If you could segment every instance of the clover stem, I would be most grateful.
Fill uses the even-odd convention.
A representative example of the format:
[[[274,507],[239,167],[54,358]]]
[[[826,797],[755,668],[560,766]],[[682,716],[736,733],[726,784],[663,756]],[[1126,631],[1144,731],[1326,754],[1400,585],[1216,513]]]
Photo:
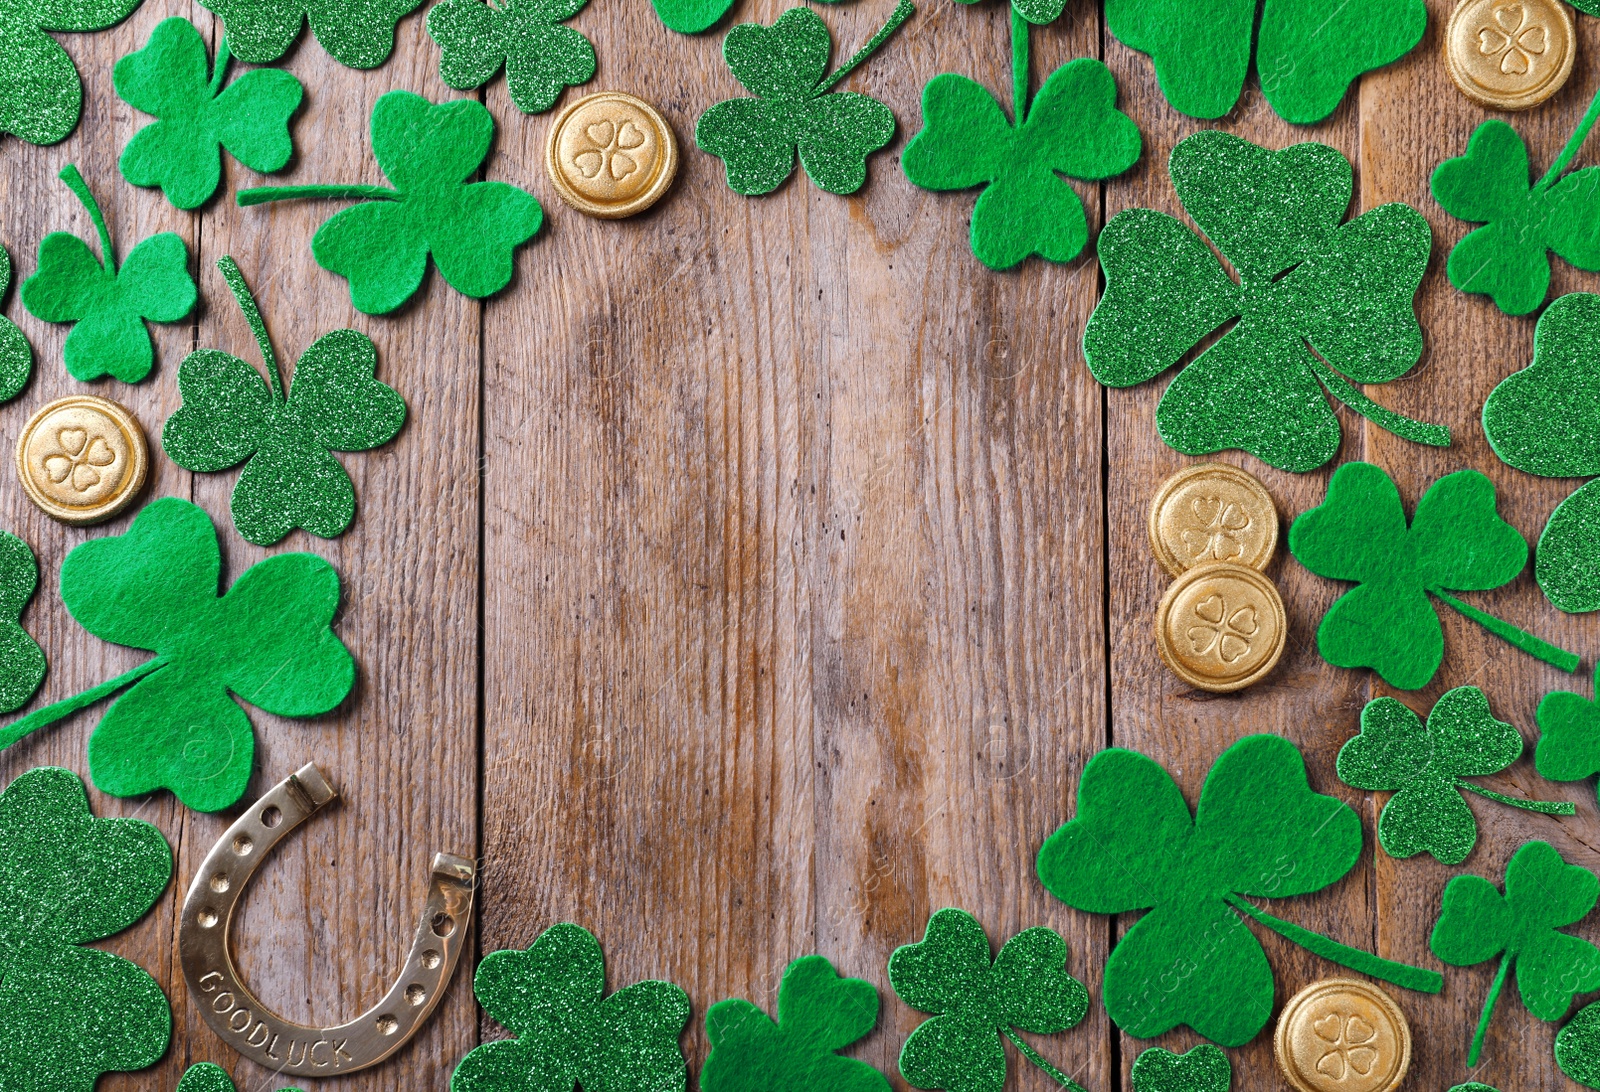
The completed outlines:
[[[215,99],[222,91],[228,67],[232,56],[230,46],[225,33],[218,44],[214,63],[214,67],[209,90],[211,98]]]
[[[1388,960],[1365,951],[1347,946],[1258,909],[1237,894],[1229,893],[1222,896],[1229,904],[1247,916],[1289,940],[1321,957],[1356,971],[1410,990],[1427,993],[1439,993],[1443,985],[1443,977],[1440,973]]]
[[[86,209],[97,231],[102,251],[102,264],[108,274],[115,276],[117,271],[114,254],[108,229],[99,205],[75,165],[69,163],[63,167],[58,176],[79,199]]]
[[[1030,24],[1020,13],[1015,3],[1011,3],[1011,27],[1012,72],[1014,107],[1014,128],[1021,129],[1026,120],[1029,103],[1029,43]]]
[[[264,321],[257,304],[238,266],[232,257],[225,255],[217,263],[225,279],[257,341],[267,369],[274,399],[280,404],[285,401],[280,370]]]
[[[122,675],[81,693],[35,711],[0,730],[0,749],[7,748],[33,732],[56,722],[79,710],[95,703],[149,674],[167,663],[166,658],[158,656]]]
[[[1317,376],[1329,393],[1353,411],[1387,431],[1410,441],[1436,447],[1447,447],[1450,443],[1450,432],[1445,426],[1423,423],[1390,410],[1370,400],[1351,383],[1313,354],[1308,353],[1306,358]]]
[[[401,195],[396,191],[382,186],[360,185],[310,185],[304,186],[264,187],[242,190],[237,195],[237,202],[242,208],[275,201],[305,199],[390,200],[395,201],[401,200]]]
[[[1597,93],[1573,133],[1547,172],[1533,187],[1533,192],[1540,192],[1552,185],[1570,163],[1600,116],[1600,92]]]
[[[1457,783],[1460,788],[1471,791],[1494,801],[1536,813],[1554,815],[1575,815],[1575,805],[1569,802],[1538,801],[1515,798],[1484,788],[1458,777]]]
[[[1428,591],[1462,614],[1514,646],[1543,661],[1570,673],[1576,672],[1580,664],[1579,656],[1549,643],[1507,622],[1470,605],[1441,589],[1429,587]]]
[[[1476,1030],[1470,1045],[1466,1064],[1470,1067],[1477,1065],[1491,1016],[1503,987],[1514,957],[1509,950],[1503,957],[1484,1003]]]
[[[1062,1086],[1074,1092],[1087,1092],[1079,1084],[1040,1055],[1011,1028],[1002,1027],[1002,1034],[1030,1061],[1048,1074]]]
[[[900,0],[895,10],[886,24],[854,55],[842,66],[818,86],[816,93],[820,94],[828,91],[835,86],[876,51],[916,10],[911,0]]]

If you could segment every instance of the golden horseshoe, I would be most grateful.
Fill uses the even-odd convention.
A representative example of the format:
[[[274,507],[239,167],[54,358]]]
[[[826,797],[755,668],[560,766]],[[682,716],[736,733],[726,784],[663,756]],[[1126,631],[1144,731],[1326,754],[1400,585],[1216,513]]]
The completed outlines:
[[[204,860],[186,896],[180,923],[179,947],[183,971],[191,995],[208,1025],[241,1055],[286,1076],[316,1077],[347,1073],[377,1064],[392,1055],[414,1035],[437,1005],[464,948],[474,899],[475,867],[470,860],[440,852],[434,857],[428,894],[412,946],[399,977],[374,1008],[337,1027],[315,1028],[292,1023],[269,1012],[241,981],[230,953],[229,933],[237,903],[257,868],[279,841],[338,795],[318,766],[309,763],[268,792],[228,829]]]

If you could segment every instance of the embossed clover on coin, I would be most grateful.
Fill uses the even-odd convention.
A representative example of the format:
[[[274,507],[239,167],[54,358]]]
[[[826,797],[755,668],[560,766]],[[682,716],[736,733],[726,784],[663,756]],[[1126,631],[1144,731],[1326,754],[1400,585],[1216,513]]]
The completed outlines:
[[[585,145],[573,158],[573,164],[585,179],[595,179],[605,172],[613,181],[621,181],[639,169],[639,165],[629,153],[645,145],[646,137],[630,119],[618,122],[603,120],[585,127],[582,133]]]
[[[1316,1063],[1317,1071],[1337,1081],[1342,1081],[1352,1073],[1365,1078],[1370,1073],[1379,1059],[1375,1044],[1378,1031],[1358,1015],[1330,1012],[1313,1024],[1313,1033],[1328,1047]]]
[[[1511,4],[1493,9],[1492,22],[1478,29],[1479,51],[1483,56],[1498,59],[1500,71],[1507,75],[1520,75],[1529,71],[1533,57],[1542,55],[1548,47],[1548,32],[1545,26],[1530,19],[1523,5]]]
[[[1187,635],[1194,653],[1199,656],[1213,653],[1225,663],[1232,664],[1249,653],[1252,640],[1260,629],[1256,608],[1248,603],[1230,609],[1222,594],[1214,593],[1196,604],[1193,611],[1198,621],[1188,629]]]
[[[57,450],[44,458],[44,467],[52,482],[61,485],[70,479],[71,487],[81,493],[93,488],[101,482],[100,468],[111,466],[115,461],[115,454],[103,436],[78,428],[66,428],[58,431],[56,439]]]
[[[1192,564],[1207,561],[1234,561],[1242,555],[1245,547],[1238,536],[1250,526],[1250,517],[1236,504],[1218,497],[1203,496],[1193,498],[1190,507],[1196,523],[1182,532],[1182,539],[1191,552]]]

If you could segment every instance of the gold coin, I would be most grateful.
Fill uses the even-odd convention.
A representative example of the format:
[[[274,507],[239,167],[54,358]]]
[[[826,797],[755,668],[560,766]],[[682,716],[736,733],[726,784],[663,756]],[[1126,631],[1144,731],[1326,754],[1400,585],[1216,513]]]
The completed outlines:
[[[578,210],[596,218],[615,219],[631,216],[650,207],[662,196],[675,177],[678,155],[674,134],[660,113],[639,98],[620,92],[602,92],[574,101],[559,114],[549,132],[545,166],[562,200]]]
[[[1288,1001],[1281,1012],[1274,1037],[1274,1051],[1280,1069],[1292,1087],[1302,1092],[1393,1092],[1405,1077],[1411,1057],[1411,1035],[1404,1014],[1387,994],[1365,981],[1336,978],[1312,983]]]
[[[1575,23],[1562,0],[1461,0],[1451,15],[1444,36],[1445,68],[1462,93],[1479,104],[1506,110],[1525,110],[1545,101],[1563,86],[1571,73],[1576,49]]]
[[[1278,519],[1273,500],[1261,482],[1247,472],[1225,464],[1207,463],[1187,467],[1168,478],[1157,492],[1150,509],[1148,525],[1150,540],[1157,560],[1170,575],[1177,576],[1198,564],[1222,560],[1263,570],[1273,557],[1278,535]]]
[[[1256,570],[1228,562],[1214,562],[1197,566],[1180,575],[1168,588],[1157,609],[1156,632],[1159,656],[1176,675],[1191,686],[1212,692],[1227,693],[1248,687],[1269,673],[1277,663],[1285,644],[1287,627],[1284,607],[1274,583]]]
[[[41,408],[24,427],[16,449],[16,462],[22,485],[35,504],[53,518],[72,525],[88,525],[109,519],[125,508],[141,490],[149,469],[145,437],[133,414],[116,402],[83,394],[53,401]]]

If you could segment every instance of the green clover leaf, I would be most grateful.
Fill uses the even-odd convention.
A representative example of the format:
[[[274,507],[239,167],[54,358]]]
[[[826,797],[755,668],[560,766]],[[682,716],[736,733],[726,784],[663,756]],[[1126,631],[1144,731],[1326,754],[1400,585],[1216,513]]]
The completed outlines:
[[[825,22],[807,7],[790,8],[770,28],[753,23],[733,27],[724,42],[723,56],[734,75],[756,98],[735,98],[715,104],[702,114],[696,126],[696,144],[704,151],[724,160],[728,185],[737,193],[752,196],[775,191],[794,171],[796,150],[808,176],[823,190],[837,194],[853,193],[866,182],[866,156],[889,143],[895,131],[895,118],[887,106],[865,94],[829,91],[869,56],[915,11],[909,0],[901,0],[887,24],[853,57],[831,75],[825,75],[833,43]]]
[[[653,7],[662,23],[670,29],[685,34],[696,34],[707,30],[721,18],[732,5],[733,0],[652,0]]]
[[[292,388],[285,385],[260,312],[233,258],[225,257],[218,264],[256,336],[268,374],[268,382],[247,362],[213,349],[192,352],[179,368],[178,382],[184,405],[165,423],[162,442],[167,455],[178,465],[195,472],[215,472],[246,462],[232,494],[232,515],[241,536],[259,545],[272,545],[298,527],[325,539],[343,534],[355,515],[355,494],[349,475],[330,451],[367,451],[390,441],[406,419],[406,405],[397,392],[375,379],[376,349],[369,337],[352,330],[337,330],[318,339],[295,365]]]
[[[1381,468],[1360,461],[1341,465],[1331,477],[1325,502],[1295,519],[1289,533],[1290,552],[1312,573],[1358,584],[1333,604],[1317,629],[1318,648],[1325,661],[1340,667],[1371,667],[1389,684],[1400,689],[1420,689],[1432,679],[1443,659],[1443,630],[1429,596],[1438,599],[1524,651],[1569,672],[1576,670],[1579,658],[1456,598],[1450,591],[1495,589],[1513,580],[1525,567],[1528,547],[1518,531],[1498,516],[1493,482],[1476,470],[1462,470],[1440,479],[1421,497],[1409,528],[1396,486]]]
[[[38,574],[35,556],[25,541],[7,532],[0,531],[0,712],[11,712],[26,704],[42,683],[47,669],[46,657],[40,646],[23,628],[20,622],[21,615],[36,591]]]
[[[291,73],[275,69],[253,70],[224,87],[231,54],[227,38],[222,39],[214,67],[210,66],[204,41],[192,23],[176,16],[157,25],[144,49],[121,58],[114,68],[114,85],[119,97],[133,107],[159,119],[136,133],[123,150],[119,163],[123,178],[134,186],[161,188],[171,204],[180,209],[195,209],[210,199],[220,184],[222,149],[255,172],[272,173],[283,169],[294,152],[288,122],[303,100],[303,87]]]
[[[0,403],[8,401],[20,392],[32,374],[33,358],[32,348],[21,330],[9,319],[0,316]],[[11,283],[12,267],[10,256],[4,247],[0,245],[0,298],[3,298]]]
[[[581,33],[559,24],[574,17],[589,0],[506,0],[493,6],[485,0],[444,0],[430,10],[427,21],[428,33],[441,48],[440,77],[447,85],[460,91],[480,87],[505,68],[512,102],[526,115],[549,111],[565,87],[583,84],[594,76],[597,61],[592,44]]]
[[[83,91],[80,76],[70,55],[46,32],[89,32],[107,29],[124,20],[143,0],[0,0],[0,69],[0,132],[8,132],[31,144],[46,145],[62,141],[76,128],[81,114]]]
[[[1360,732],[1341,747],[1336,766],[1339,778],[1355,789],[1395,793],[1380,812],[1378,838],[1390,857],[1407,858],[1425,851],[1444,864],[1457,865],[1469,855],[1477,839],[1477,822],[1459,792],[1464,789],[1512,806],[1545,814],[1574,815],[1573,804],[1520,800],[1476,786],[1463,778],[1494,774],[1513,764],[1523,751],[1523,738],[1512,725],[1493,718],[1483,691],[1471,686],[1454,688],[1442,695],[1429,714],[1426,728],[1416,713],[1394,698],[1382,697],[1369,702],[1362,711]]]
[[[686,1089],[687,1065],[678,1041],[691,1011],[686,993],[672,982],[642,981],[606,996],[604,960],[599,942],[581,926],[563,922],[546,930],[527,951],[497,951],[482,959],[474,979],[474,991],[483,1009],[518,1038],[482,1044],[464,1056],[451,1077],[450,1092],[569,1092],[576,1085],[589,1092],[621,1092],[632,1089],[666,1092]]]
[[[1224,1052],[1210,1044],[1199,1044],[1180,1056],[1160,1047],[1151,1047],[1140,1053],[1131,1067],[1130,1076],[1133,1092],[1230,1092],[1232,1068]]]
[[[1097,246],[1108,283],[1082,335],[1086,362],[1100,383],[1117,388],[1145,382],[1176,364],[1209,334],[1236,318],[1235,325],[1179,372],[1162,396],[1156,420],[1164,442],[1187,455],[1239,448],[1280,469],[1303,472],[1322,466],[1337,454],[1342,431],[1323,390],[1373,422],[1414,442],[1446,447],[1449,431],[1412,420],[1373,403],[1351,383],[1384,383],[1402,376],[1420,357],[1423,342],[1412,304],[1432,246],[1428,224],[1410,206],[1388,203],[1341,224],[1352,193],[1352,169],[1341,153],[1324,145],[1304,142],[1274,153],[1226,133],[1204,130],[1178,143],[1170,158],[1170,174],[1183,207],[1241,278],[1236,284],[1203,238],[1171,216],[1145,208],[1120,212],[1104,227]]]
[[[130,384],[143,380],[153,367],[154,348],[145,322],[178,323],[192,311],[199,292],[187,269],[188,253],[181,236],[166,231],[138,243],[118,271],[108,229],[99,206],[75,166],[68,164],[59,175],[86,207],[98,234],[102,256],[98,261],[83,240],[67,232],[53,232],[40,242],[38,271],[22,285],[21,298],[26,311],[45,322],[76,323],[66,339],[63,354],[65,366],[72,377],[85,382],[109,376]]]
[[[1600,950],[1586,940],[1557,931],[1587,915],[1600,897],[1600,878],[1582,866],[1568,865],[1548,842],[1536,841],[1525,843],[1507,864],[1503,896],[1490,881],[1474,875],[1455,876],[1444,889],[1441,912],[1430,939],[1431,950],[1442,961],[1453,966],[1472,966],[1502,954],[1500,966],[1487,996],[1467,1057],[1467,1065],[1476,1067],[1492,1012],[1509,972],[1514,966],[1520,995],[1527,1010],[1541,1020],[1554,1021],[1565,1015],[1575,994],[1600,987]]]
[[[156,981],[138,964],[86,945],[125,930],[143,917],[167,888],[173,859],[161,831],[143,820],[92,817],[82,782],[69,770],[44,766],[25,772],[0,794],[0,994],[0,1084],[10,1092],[92,1092],[103,1072],[139,1070],[158,1061],[167,1049],[171,1028],[171,1008]]]
[[[1013,128],[992,95],[978,83],[950,72],[936,76],[922,90],[923,129],[907,144],[901,166],[909,180],[924,189],[947,190],[984,186],[973,210],[970,233],[973,255],[994,270],[1010,268],[1033,254],[1061,263],[1076,257],[1088,241],[1088,226],[1081,200],[1060,175],[1093,181],[1121,174],[1137,161],[1143,144],[1136,124],[1116,108],[1116,84],[1108,68],[1097,59],[1081,58],[1055,69],[1026,110],[1021,124]]]
[[[457,100],[438,105],[408,91],[392,91],[379,98],[372,112],[371,129],[375,158],[395,189],[371,186],[305,186],[250,189],[238,194],[239,205],[249,206],[271,201],[302,198],[362,198],[364,202],[325,221],[312,240],[313,253],[320,266],[349,280],[352,304],[365,314],[384,314],[399,308],[421,287],[430,255],[448,284],[470,298],[484,298],[503,290],[512,279],[514,251],[534,236],[544,219],[538,200],[523,190],[501,181],[470,182],[489,154],[496,126],[488,109],[474,100]]]
[[[165,787],[196,812],[231,807],[244,793],[253,763],[254,737],[250,719],[230,694],[278,716],[307,717],[327,713],[344,700],[354,682],[354,660],[330,628],[341,597],[339,575],[326,560],[302,552],[276,555],[254,565],[220,596],[221,557],[215,529],[203,509],[180,498],[163,498],[144,507],[124,535],[90,540],[71,551],[61,567],[60,594],[71,615],[89,632],[112,643],[153,651],[156,656],[122,676],[35,712],[0,730],[0,748],[126,688],[100,721],[88,743],[90,773],[97,788],[114,796],[140,795]]]
[[[1082,1088],[1036,1052],[1014,1029],[1049,1035],[1075,1026],[1088,1011],[1088,993],[1082,983],[1066,972],[1067,947],[1062,937],[1046,927],[1032,927],[1010,938],[992,960],[988,938],[981,924],[964,910],[946,907],[931,916],[923,940],[894,950],[887,965],[890,982],[899,998],[914,1009],[934,1015],[916,1028],[905,1043],[899,1058],[900,1073],[913,1087],[951,1092],[1000,1092],[1006,1083],[1007,1063],[1003,1042],[1008,1039],[1023,1055],[1071,1092],[1083,1092]]]
[[[1409,989],[1438,993],[1443,977],[1342,945],[1260,910],[1245,897],[1283,898],[1312,893],[1339,881],[1355,864],[1363,842],[1358,815],[1339,800],[1311,791],[1301,755],[1291,741],[1272,734],[1244,737],[1223,752],[1207,775],[1193,818],[1176,784],[1161,766],[1138,752],[1114,748],[1100,752],[1086,765],[1078,788],[1076,816],[1047,838],[1038,854],[1037,873],[1048,892],[1069,905],[1094,914],[1149,910],[1122,937],[1105,966],[1104,1002],[1111,1019],[1128,1034],[1147,1039],[1183,1024],[1223,1046],[1241,1046],[1257,1034],[1271,1015],[1274,976],[1259,942],[1244,925],[1241,914],[1322,957]]]
[[[807,1092],[824,1088],[837,1092],[888,1092],[890,1086],[884,1075],[867,1063],[835,1054],[869,1033],[876,1022],[879,1008],[877,989],[865,980],[839,977],[826,957],[812,954],[790,963],[779,985],[776,1023],[751,1002],[735,998],[717,1002],[706,1012],[705,1025],[711,1049],[699,1076],[700,1092]]]
[[[235,1084],[225,1069],[213,1063],[203,1062],[193,1064],[186,1069],[180,1080],[176,1092],[237,1092]],[[277,1092],[300,1092],[296,1089],[281,1089]]]
[[[1556,1036],[1554,1053],[1558,1066],[1565,1075],[1577,1082],[1591,1088],[1600,1088],[1600,1002],[1594,1002],[1581,1009]]]
[[[1544,696],[1536,711],[1536,722],[1541,734],[1535,750],[1535,768],[1540,775],[1552,781],[1568,781],[1581,780],[1600,772],[1600,703],[1567,691],[1553,691]],[[1596,684],[1600,687],[1600,664],[1596,665]]]
[[[359,69],[372,69],[384,63],[393,51],[397,22],[420,5],[423,0],[201,0],[202,5],[223,19],[226,36],[236,56],[249,64],[269,64],[282,58],[309,22],[313,34],[327,53],[346,66]]]

